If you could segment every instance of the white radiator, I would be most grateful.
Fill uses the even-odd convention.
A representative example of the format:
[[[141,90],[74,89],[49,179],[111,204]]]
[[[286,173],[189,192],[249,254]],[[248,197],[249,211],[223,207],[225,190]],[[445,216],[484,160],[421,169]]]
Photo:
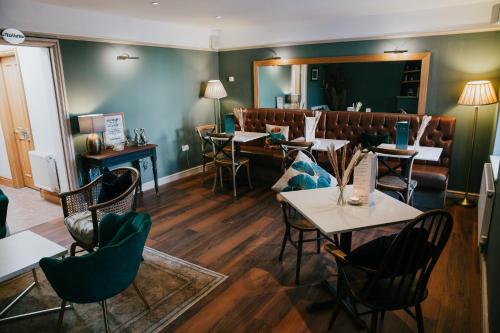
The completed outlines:
[[[488,241],[489,232],[491,219],[492,217],[493,204],[495,193],[495,189],[494,176],[492,167],[492,163],[485,163],[484,166],[479,198],[478,205],[478,244],[481,250],[483,250]]]
[[[36,151],[30,151],[29,155],[31,166],[33,179],[36,187],[52,192],[60,193],[60,187],[58,174],[57,169],[56,161],[52,154],[48,154]]]

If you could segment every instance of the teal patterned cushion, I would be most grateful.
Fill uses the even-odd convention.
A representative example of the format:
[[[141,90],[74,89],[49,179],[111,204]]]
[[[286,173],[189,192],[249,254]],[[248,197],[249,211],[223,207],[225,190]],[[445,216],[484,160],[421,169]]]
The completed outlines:
[[[301,152],[299,152],[295,160],[290,167],[276,183],[272,188],[275,192],[281,192],[312,189],[335,186],[337,185],[335,178],[322,168],[311,160],[308,156]]]

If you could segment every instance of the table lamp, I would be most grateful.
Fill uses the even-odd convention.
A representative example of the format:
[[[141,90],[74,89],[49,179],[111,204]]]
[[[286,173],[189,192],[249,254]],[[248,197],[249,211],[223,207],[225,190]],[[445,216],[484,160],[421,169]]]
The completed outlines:
[[[458,105],[475,106],[473,129],[472,133],[471,148],[470,147],[471,155],[468,164],[465,193],[464,198],[459,203],[460,205],[466,207],[472,207],[476,205],[476,202],[468,198],[469,193],[470,177],[474,151],[475,136],[479,106],[494,104],[498,101],[491,82],[486,80],[479,81],[471,81],[466,84],[459,99]]]
[[[214,99],[214,114],[216,126],[216,132],[220,134],[221,128],[220,105],[220,99],[226,97],[227,97],[227,93],[222,84],[220,80],[209,80],[205,92],[204,97]]]
[[[103,147],[103,143],[101,137],[98,133],[102,133],[105,129],[104,122],[104,118],[102,114],[93,114],[89,115],[78,116],[79,127],[82,134],[88,134],[86,141],[87,152],[94,155],[100,153]]]

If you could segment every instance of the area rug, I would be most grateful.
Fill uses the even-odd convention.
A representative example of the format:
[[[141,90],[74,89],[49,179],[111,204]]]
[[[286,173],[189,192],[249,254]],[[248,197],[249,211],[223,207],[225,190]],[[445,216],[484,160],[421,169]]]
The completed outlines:
[[[120,294],[107,301],[110,330],[114,332],[157,332],[165,328],[183,313],[207,295],[228,277],[161,252],[145,247],[144,256],[144,261],[135,280],[138,286],[151,306],[151,311],[147,310],[132,286]],[[73,304],[74,309],[65,311],[63,326],[63,332],[104,332],[104,324],[101,304]],[[62,303],[46,279],[42,271],[38,268],[39,287],[35,287],[9,312],[8,316],[54,307],[59,307]],[[0,324],[0,332],[54,332],[57,325],[58,312],[37,317]],[[1,309],[34,280],[30,272],[0,285],[0,303]]]

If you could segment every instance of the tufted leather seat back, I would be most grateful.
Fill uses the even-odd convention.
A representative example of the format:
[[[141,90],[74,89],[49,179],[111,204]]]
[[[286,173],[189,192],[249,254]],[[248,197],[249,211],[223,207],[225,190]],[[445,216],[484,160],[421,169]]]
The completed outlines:
[[[316,138],[325,138],[349,140],[352,147],[361,143],[362,133],[379,134],[389,134],[393,143],[394,141],[397,121],[408,121],[410,125],[410,135],[409,144],[413,144],[418,128],[422,116],[390,113],[372,113],[337,111],[324,111],[316,131]],[[266,132],[266,124],[289,126],[289,140],[304,136],[304,130],[305,116],[312,116],[312,112],[301,110],[257,109],[248,109],[245,125],[245,131]],[[439,162],[429,162],[417,161],[421,163],[431,164],[449,167],[451,158],[456,119],[454,117],[438,116],[433,116],[425,131],[420,142],[422,146],[441,147],[443,151]]]

